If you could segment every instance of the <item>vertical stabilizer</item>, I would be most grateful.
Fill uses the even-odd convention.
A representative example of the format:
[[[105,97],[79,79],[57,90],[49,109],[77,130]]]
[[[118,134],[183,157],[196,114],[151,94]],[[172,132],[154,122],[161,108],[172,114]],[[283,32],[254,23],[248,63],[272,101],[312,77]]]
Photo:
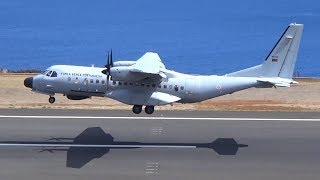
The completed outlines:
[[[297,56],[298,51],[303,30],[303,25],[301,24],[291,23],[287,28],[271,51],[266,58],[264,62],[260,65],[232,73],[226,76],[247,77],[278,77],[291,79],[292,78],[296,62]]]

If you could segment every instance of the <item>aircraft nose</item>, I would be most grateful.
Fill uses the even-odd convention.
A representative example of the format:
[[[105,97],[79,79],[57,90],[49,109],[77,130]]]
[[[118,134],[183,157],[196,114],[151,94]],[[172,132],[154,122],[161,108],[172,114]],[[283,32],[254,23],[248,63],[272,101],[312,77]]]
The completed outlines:
[[[32,90],[33,86],[33,77],[28,77],[30,78],[26,78],[24,81],[25,88],[26,87],[31,88]]]

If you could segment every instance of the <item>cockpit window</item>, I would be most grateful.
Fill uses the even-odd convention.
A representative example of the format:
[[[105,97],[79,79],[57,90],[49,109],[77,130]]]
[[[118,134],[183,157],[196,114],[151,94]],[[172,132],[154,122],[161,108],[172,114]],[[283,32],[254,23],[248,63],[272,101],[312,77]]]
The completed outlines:
[[[50,77],[52,73],[52,71],[50,71],[45,75],[49,77]]]
[[[51,75],[51,77],[57,77],[57,75],[56,71],[53,71]]]
[[[41,73],[44,75],[46,75],[48,72],[48,70],[46,70]]]

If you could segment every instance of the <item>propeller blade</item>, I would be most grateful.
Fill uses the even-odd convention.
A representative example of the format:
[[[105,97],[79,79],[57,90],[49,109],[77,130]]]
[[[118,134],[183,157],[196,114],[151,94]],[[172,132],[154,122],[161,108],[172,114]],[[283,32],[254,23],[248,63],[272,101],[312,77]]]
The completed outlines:
[[[109,60],[109,53],[108,51],[107,60],[107,65],[106,63],[105,67],[108,68]]]
[[[112,54],[112,50],[111,48],[110,53],[108,51],[107,64],[105,65],[106,69],[102,70],[102,73],[106,75],[107,75],[107,88],[108,90],[110,75],[110,70],[112,66],[113,68],[113,61]]]
[[[109,84],[110,74],[107,74],[107,78],[106,82],[107,86],[107,91],[109,88]]]
[[[110,55],[110,67],[113,67],[113,59],[112,54],[112,50],[111,48]]]

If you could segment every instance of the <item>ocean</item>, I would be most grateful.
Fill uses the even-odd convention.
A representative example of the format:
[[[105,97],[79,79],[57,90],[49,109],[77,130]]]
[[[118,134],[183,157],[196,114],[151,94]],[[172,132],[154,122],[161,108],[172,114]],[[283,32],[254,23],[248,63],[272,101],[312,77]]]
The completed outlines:
[[[305,25],[296,68],[300,76],[320,77],[320,60],[319,38],[320,26],[320,0],[270,0],[266,1],[258,0],[226,0],[222,1],[202,0],[195,1],[187,0],[99,0],[92,1],[74,0],[55,0],[51,1],[35,0],[0,0],[0,68],[16,70],[23,69],[39,69],[43,70],[52,65],[59,64],[104,66],[108,50],[112,48],[114,60],[136,60],[148,51],[157,52],[168,69],[172,69],[179,72],[197,74],[215,74],[220,75],[239,70],[262,63],[267,55],[289,23],[294,22],[301,23]]]

